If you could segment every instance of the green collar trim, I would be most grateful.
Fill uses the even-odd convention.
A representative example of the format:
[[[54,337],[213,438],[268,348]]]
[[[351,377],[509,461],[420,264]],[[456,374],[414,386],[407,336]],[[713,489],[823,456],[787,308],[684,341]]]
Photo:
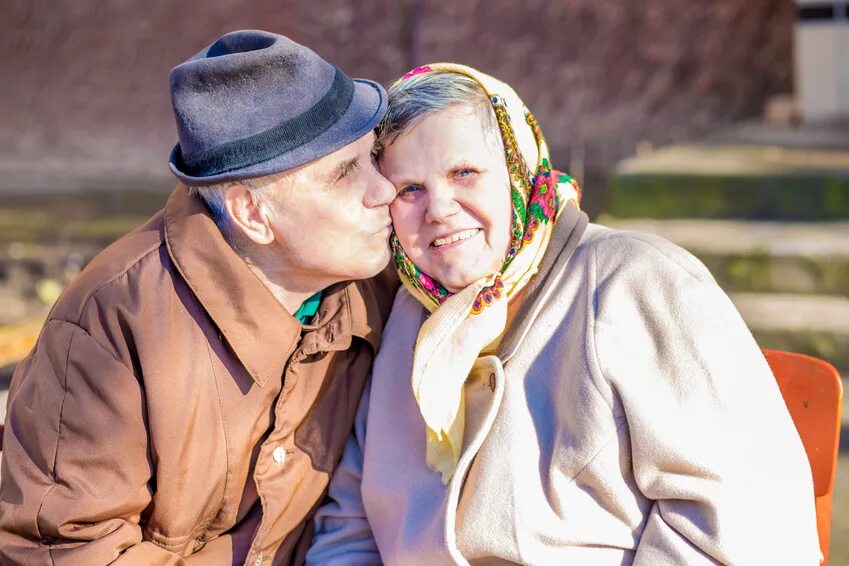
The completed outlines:
[[[323,292],[319,291],[305,301],[293,315],[302,324],[307,324],[317,312],[320,304]]]

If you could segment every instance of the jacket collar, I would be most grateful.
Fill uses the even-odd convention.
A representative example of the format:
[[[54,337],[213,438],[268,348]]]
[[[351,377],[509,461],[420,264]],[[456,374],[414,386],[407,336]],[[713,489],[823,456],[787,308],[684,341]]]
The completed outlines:
[[[362,295],[360,287],[354,282],[339,283],[326,290],[313,325],[304,327],[287,311],[226,242],[200,199],[189,195],[186,187],[180,184],[170,196],[165,208],[165,238],[169,253],[179,272],[255,382],[261,386],[271,379],[279,379],[291,354],[299,342],[302,329],[314,335],[304,347],[317,351],[344,350],[350,346],[352,336],[364,337],[376,350],[380,332],[380,316]]]

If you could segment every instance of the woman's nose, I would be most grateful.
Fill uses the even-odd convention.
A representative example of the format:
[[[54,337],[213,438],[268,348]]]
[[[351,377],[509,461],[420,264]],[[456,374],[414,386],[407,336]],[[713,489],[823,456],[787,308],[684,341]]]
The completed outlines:
[[[428,197],[425,218],[427,222],[437,223],[443,221],[459,211],[460,207],[455,198],[454,192],[451,188],[443,186],[430,186],[427,190]]]

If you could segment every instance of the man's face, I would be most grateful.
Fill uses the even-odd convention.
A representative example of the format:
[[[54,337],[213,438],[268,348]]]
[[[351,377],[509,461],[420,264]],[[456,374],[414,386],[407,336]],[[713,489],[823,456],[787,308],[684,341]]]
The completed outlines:
[[[388,244],[391,222],[388,205],[395,196],[394,187],[378,172],[373,151],[375,136],[371,133],[326,156],[290,172],[270,193],[268,217],[275,237],[272,246],[281,263],[279,271],[292,281],[319,282],[323,285],[345,280],[372,277],[387,265],[390,255]]]

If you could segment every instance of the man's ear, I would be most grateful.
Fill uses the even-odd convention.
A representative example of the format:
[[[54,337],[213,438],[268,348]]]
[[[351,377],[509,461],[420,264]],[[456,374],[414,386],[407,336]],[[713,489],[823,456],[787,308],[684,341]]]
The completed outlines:
[[[227,188],[224,194],[224,207],[235,229],[256,244],[267,245],[274,241],[274,235],[268,215],[268,211],[261,201],[246,185],[234,184]]]

